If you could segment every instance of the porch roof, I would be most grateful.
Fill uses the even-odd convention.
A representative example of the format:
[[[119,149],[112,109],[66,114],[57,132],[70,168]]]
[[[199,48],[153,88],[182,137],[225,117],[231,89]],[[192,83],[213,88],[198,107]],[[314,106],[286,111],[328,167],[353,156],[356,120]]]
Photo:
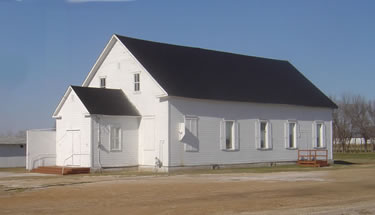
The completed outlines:
[[[130,102],[122,90],[118,89],[96,88],[87,87],[71,86],[71,87],[77,95],[90,114],[107,115],[130,116],[140,116],[138,111],[134,105]]]

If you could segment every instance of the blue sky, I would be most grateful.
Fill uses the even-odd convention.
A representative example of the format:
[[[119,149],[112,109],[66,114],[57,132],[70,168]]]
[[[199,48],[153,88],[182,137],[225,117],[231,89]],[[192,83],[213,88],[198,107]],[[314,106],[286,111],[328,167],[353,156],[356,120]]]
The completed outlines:
[[[375,1],[316,0],[312,1],[292,0],[188,0],[184,1],[168,0],[140,0],[129,1],[114,0],[110,1],[96,0],[0,0],[0,133],[35,128],[47,128],[53,126],[52,114],[62,96],[69,85],[80,85],[113,33],[150,40],[238,53],[249,55],[288,60],[327,95],[339,95],[343,93],[360,94],[370,99],[375,99]]]

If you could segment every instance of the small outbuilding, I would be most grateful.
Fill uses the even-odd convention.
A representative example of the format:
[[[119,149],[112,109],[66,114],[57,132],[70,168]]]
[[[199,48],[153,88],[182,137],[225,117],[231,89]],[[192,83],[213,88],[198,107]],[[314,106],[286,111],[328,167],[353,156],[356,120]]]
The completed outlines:
[[[0,137],[0,168],[25,167],[26,163],[26,137],[21,137],[7,136],[5,137]]]

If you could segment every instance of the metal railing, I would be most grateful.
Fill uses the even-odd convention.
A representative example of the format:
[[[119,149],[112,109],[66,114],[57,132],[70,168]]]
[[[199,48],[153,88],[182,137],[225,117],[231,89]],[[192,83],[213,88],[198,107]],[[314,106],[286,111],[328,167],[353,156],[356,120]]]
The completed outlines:
[[[313,161],[322,160],[327,161],[328,159],[328,150],[322,149],[315,149],[313,150],[298,150],[298,161]]]
[[[41,162],[40,161],[47,158],[56,158],[56,154],[48,153],[49,154],[45,153],[47,154],[39,154],[36,156],[35,156],[28,161],[30,161],[29,165],[31,165],[31,169],[29,169],[30,172],[33,168],[34,169],[35,162],[37,161]],[[40,157],[43,156],[45,157]],[[38,167],[40,166],[39,164]]]
[[[65,164],[68,159],[72,158],[73,160],[73,156],[77,156],[88,155],[90,154],[71,154],[71,155],[64,159],[63,163],[62,172],[62,176],[64,172],[64,170],[66,165]],[[73,161],[72,161],[72,165],[70,166],[76,166],[74,165],[73,165]]]

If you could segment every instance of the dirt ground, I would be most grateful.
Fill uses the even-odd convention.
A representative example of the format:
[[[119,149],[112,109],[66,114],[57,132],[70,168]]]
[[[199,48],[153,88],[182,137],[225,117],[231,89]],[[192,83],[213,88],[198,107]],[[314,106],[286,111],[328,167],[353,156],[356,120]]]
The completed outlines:
[[[15,177],[11,176],[0,178],[0,214],[127,214],[161,214],[215,214],[219,215],[234,214],[242,215],[261,214],[356,214],[364,215],[375,214],[375,164],[335,169],[324,169],[320,171],[309,171],[266,173],[237,173],[215,174],[181,174],[169,176],[165,175],[135,176],[108,175],[65,176],[37,176]]]

